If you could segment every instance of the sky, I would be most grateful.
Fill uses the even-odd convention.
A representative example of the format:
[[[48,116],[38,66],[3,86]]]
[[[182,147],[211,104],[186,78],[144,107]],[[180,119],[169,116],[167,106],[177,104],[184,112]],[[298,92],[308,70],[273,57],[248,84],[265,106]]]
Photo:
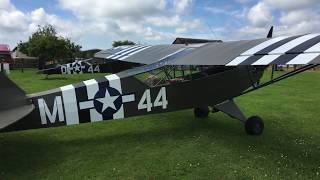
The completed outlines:
[[[41,25],[51,24],[56,28],[59,35],[70,39],[83,47],[83,50],[96,48],[103,49],[110,48],[113,41],[118,40],[130,40],[142,44],[169,44],[177,37],[185,37],[215,39],[226,41],[257,38],[265,37],[271,26],[275,26],[275,36],[284,35],[294,35],[310,33],[320,33],[320,0],[0,0],[0,44],[9,44],[12,50],[20,41],[27,41],[29,36]]]

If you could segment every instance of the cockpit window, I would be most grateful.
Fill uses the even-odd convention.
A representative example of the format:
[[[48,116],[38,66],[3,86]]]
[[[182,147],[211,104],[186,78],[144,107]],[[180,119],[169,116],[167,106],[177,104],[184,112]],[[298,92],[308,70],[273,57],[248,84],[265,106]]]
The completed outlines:
[[[152,87],[160,86],[182,82],[199,79],[214,74],[228,70],[230,68],[223,66],[163,66],[161,68],[149,71],[141,74],[135,75],[135,78],[149,86]]]

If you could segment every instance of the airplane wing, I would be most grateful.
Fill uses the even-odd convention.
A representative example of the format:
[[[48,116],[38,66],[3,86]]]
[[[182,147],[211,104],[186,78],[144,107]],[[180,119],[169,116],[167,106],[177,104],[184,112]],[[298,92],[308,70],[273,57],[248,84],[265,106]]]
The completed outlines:
[[[141,45],[127,46],[123,46],[106,50],[99,52],[94,56],[97,58],[102,58],[112,60],[124,61],[127,62],[143,64],[151,64],[156,62],[160,60],[169,55],[181,50],[201,47],[202,46],[206,44],[204,43],[200,44],[195,44],[187,45],[181,44],[163,45],[147,46]]]
[[[101,52],[99,56],[108,59],[130,62],[145,64],[150,64],[161,61],[166,61],[166,65],[220,65],[227,66],[250,65],[258,66],[275,64],[280,65],[316,64],[320,64],[320,34],[306,34],[308,35],[292,36],[283,36],[272,38],[267,38],[252,40],[248,40],[225,42],[210,42],[206,43],[185,45],[183,44],[149,46],[128,46],[111,49]]]

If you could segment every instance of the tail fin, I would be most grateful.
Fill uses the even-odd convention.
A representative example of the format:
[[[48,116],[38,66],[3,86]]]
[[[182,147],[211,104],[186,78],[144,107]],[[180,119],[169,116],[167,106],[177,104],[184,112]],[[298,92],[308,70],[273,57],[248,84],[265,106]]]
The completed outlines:
[[[10,125],[24,117],[30,113],[34,108],[33,104],[29,101],[24,91],[21,89],[9,79],[2,73],[0,73],[0,126],[0,130]]]
[[[268,33],[267,38],[272,38],[273,36],[273,32],[274,26],[271,26],[271,27]]]

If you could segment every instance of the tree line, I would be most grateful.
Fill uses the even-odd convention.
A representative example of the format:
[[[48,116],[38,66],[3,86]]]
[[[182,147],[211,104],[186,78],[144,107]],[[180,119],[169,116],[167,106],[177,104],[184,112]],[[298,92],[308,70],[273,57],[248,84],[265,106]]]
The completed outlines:
[[[18,46],[18,50],[29,56],[38,57],[39,61],[39,68],[42,69],[47,61],[55,61],[61,59],[89,58],[93,57],[96,52],[101,51],[98,49],[89,50],[85,51],[81,51],[82,46],[73,42],[69,39],[58,35],[56,30],[54,26],[50,25],[43,26],[38,26],[38,28],[28,39],[28,41],[19,43]],[[111,44],[114,47],[125,45],[134,45],[134,42],[127,40],[122,41],[115,41]]]

